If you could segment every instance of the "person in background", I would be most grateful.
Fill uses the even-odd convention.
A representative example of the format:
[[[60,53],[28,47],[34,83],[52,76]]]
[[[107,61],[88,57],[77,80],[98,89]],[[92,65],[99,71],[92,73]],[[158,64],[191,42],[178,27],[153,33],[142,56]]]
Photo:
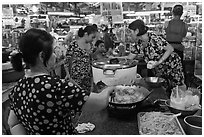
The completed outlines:
[[[93,60],[97,60],[101,59],[106,58],[106,52],[107,52],[105,48],[104,43],[102,40],[98,40],[97,42],[96,40],[95,49],[94,48],[93,52],[92,56]]]
[[[113,28],[110,28],[109,34],[112,41],[117,41],[117,38],[115,33],[113,33]]]
[[[109,87],[105,88],[102,92],[98,93],[93,93],[89,91],[83,89],[69,81],[55,77],[53,77],[48,73],[50,68],[55,64],[55,57],[53,54],[53,45],[55,44],[53,38],[50,34],[45,31],[38,29],[30,29],[21,37],[19,45],[20,51],[19,53],[13,54],[12,58],[11,58],[14,70],[22,71],[23,67],[22,64],[22,60],[30,65],[30,70],[26,73],[24,78],[20,79],[9,95],[11,110],[9,115],[8,122],[12,134],[48,135],[51,134],[53,135],[58,134],[75,134],[76,132],[72,120],[72,115],[80,111],[99,111],[105,108],[108,104],[109,95],[113,91],[113,87]]]
[[[183,67],[182,66],[181,59],[178,55],[178,54],[174,52],[174,49],[166,40],[152,32],[147,32],[149,28],[145,25],[143,21],[138,19],[129,24],[129,27],[128,27],[131,31],[132,38],[136,41],[135,46],[138,46],[137,47],[133,49],[139,49],[139,52],[143,53],[144,59],[147,64],[148,68],[153,70],[155,76],[164,78],[169,80],[170,81],[170,85],[168,86],[174,87],[178,85],[181,86],[185,86],[184,81]],[[128,58],[132,59],[135,58],[138,52],[137,50],[133,50],[129,56]]]
[[[113,51],[114,47],[114,42],[111,37],[109,33],[108,34],[108,30],[109,30],[107,26],[105,26],[103,30],[103,38],[105,47],[107,51],[107,55],[111,55]]]
[[[64,63],[66,74],[66,79],[70,78],[83,88],[89,91],[92,86],[92,68],[91,70],[92,60],[91,56],[93,52],[93,50],[92,43],[95,38],[97,30],[96,30],[94,26],[90,25],[83,28],[85,29],[81,28],[78,31],[78,37],[79,37],[76,41],[72,42],[70,46],[68,47],[65,58],[65,65]]]
[[[166,40],[167,40],[169,44],[171,44],[174,49],[174,53],[175,51],[180,57],[183,65],[184,53],[185,46],[181,43],[183,39],[186,35],[188,30],[188,28],[187,24],[180,19],[183,13],[183,6],[179,4],[178,4],[174,6],[172,11],[173,15],[173,18],[169,21],[164,23],[164,29],[166,33]]]
[[[70,44],[73,40],[74,35],[73,32],[70,31],[70,26],[67,26],[65,29],[66,33],[66,36],[64,40],[64,44],[68,45],[67,46],[68,48]]]
[[[97,30],[96,34],[96,38],[93,40],[93,44],[95,47],[96,42],[99,40],[101,40],[101,36],[98,26],[95,24],[93,24],[93,27]]]

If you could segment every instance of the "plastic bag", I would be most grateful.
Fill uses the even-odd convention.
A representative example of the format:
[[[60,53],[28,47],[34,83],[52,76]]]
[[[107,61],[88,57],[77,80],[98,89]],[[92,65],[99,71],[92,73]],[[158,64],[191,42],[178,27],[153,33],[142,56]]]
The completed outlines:
[[[182,87],[178,87],[177,85],[177,87],[172,89],[172,92],[170,98],[170,106],[177,109],[184,110],[185,110],[186,97],[184,96],[186,96],[185,92],[186,90]]]

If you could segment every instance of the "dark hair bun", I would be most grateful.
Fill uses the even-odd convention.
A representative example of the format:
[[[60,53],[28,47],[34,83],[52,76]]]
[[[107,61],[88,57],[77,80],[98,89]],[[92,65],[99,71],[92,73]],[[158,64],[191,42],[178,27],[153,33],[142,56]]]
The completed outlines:
[[[82,27],[80,28],[79,28],[78,32],[78,36],[81,37],[85,36],[84,35],[84,31]]]

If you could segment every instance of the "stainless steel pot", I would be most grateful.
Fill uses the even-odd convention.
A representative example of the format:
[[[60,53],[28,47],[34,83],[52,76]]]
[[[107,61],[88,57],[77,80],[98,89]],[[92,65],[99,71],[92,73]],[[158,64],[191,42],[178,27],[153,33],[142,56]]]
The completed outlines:
[[[127,85],[131,85],[134,81],[137,75],[137,62],[133,62],[128,60],[126,61],[120,59],[119,63],[117,64],[110,64],[110,61],[100,61],[94,62],[92,66],[93,78],[94,83],[98,83],[100,81],[104,82],[106,85],[110,86],[123,84]]]

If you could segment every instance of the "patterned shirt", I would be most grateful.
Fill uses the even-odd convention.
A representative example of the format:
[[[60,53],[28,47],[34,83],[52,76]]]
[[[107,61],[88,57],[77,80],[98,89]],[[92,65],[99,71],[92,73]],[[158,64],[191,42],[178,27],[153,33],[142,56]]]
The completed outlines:
[[[84,89],[90,91],[91,87],[92,77],[92,59],[91,55],[93,50],[93,46],[92,48],[89,52],[80,48],[75,40],[68,48],[66,54],[65,63],[65,67],[69,68],[70,75],[72,79]]]
[[[11,108],[15,113],[18,119],[24,126],[28,134],[36,134],[34,135],[42,134],[46,135],[51,134],[75,134],[76,132],[74,129],[72,121],[72,115],[77,113],[75,112],[80,112],[83,105],[88,98],[90,93],[83,90],[72,83],[61,79],[52,77],[48,75],[38,75],[40,76],[29,77],[21,79],[18,83],[13,89],[9,96],[11,103]]]
[[[181,85],[185,83],[183,83],[184,79],[183,68],[182,66],[181,59],[176,52],[172,52],[169,56],[164,62],[159,65],[154,69],[153,70],[156,76],[166,78],[164,79],[169,79],[171,82],[172,86]],[[148,40],[147,45],[145,48],[141,48],[143,47],[142,43],[143,44],[141,40],[140,40],[136,43],[134,49],[133,47],[131,53],[137,54],[139,53],[144,55],[145,62],[148,63],[148,61],[159,61],[166,51],[164,48],[165,47],[169,45],[169,43],[164,39],[160,36],[158,36],[154,33],[152,33],[148,32],[149,42]]]

